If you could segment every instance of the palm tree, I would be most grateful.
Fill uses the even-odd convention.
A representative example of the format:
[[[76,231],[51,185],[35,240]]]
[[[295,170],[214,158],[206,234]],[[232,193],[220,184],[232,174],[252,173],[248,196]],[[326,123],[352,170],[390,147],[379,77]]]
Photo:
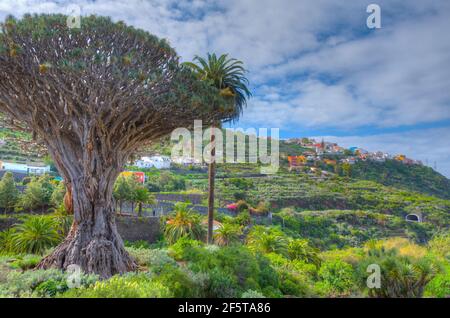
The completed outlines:
[[[239,241],[239,238],[241,234],[242,236],[242,231],[241,226],[228,223],[226,223],[216,230],[214,236],[215,243],[221,246],[227,246],[231,245],[231,244]]]
[[[138,216],[142,216],[143,208],[143,204],[154,204],[155,202],[155,196],[151,195],[148,189],[142,186],[135,190],[134,200],[138,205]]]
[[[261,226],[255,226],[249,234],[247,238],[248,244],[251,249],[264,253],[277,253],[283,255],[287,255],[288,240],[286,238],[283,232],[277,229],[273,228],[268,228]]]
[[[169,244],[173,244],[179,239],[183,237],[187,237],[192,239],[201,240],[204,236],[204,231],[203,227],[201,223],[201,217],[191,209],[188,208],[188,203],[182,203],[180,202],[175,205],[175,215],[169,218],[169,219],[166,223],[164,233],[165,237]]]
[[[241,61],[229,57],[226,53],[217,58],[216,54],[208,54],[206,58],[207,59],[197,56],[193,60],[199,64],[188,62],[183,64],[189,68],[202,80],[210,82],[212,86],[216,87],[219,91],[220,95],[226,98],[232,99],[232,107],[227,109],[222,105],[213,105],[222,113],[227,112],[228,116],[226,121],[233,121],[238,119],[247,103],[247,99],[251,96],[248,86],[248,80],[245,76],[246,71]],[[211,128],[211,135],[210,139],[211,149],[211,157],[208,174],[208,231],[207,242],[212,245],[213,239],[214,203],[215,179],[215,157],[216,156],[214,126],[220,127],[220,122],[216,121]]]
[[[320,267],[321,261],[319,254],[319,250],[309,245],[309,241],[302,239],[294,239],[289,242],[288,247],[288,255],[290,259],[295,260],[299,260],[316,265],[318,267]]]
[[[44,216],[33,216],[24,221],[23,223],[15,227],[16,231],[13,235],[13,247],[15,251],[19,253],[42,254],[49,248],[55,246],[60,242],[62,238],[58,231],[58,225],[52,217]]]

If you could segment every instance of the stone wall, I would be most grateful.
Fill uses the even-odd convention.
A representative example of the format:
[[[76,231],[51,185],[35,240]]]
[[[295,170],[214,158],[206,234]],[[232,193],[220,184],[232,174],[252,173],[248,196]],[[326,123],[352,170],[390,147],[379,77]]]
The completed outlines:
[[[159,238],[161,233],[160,224],[160,217],[116,217],[116,222],[119,234],[121,235],[122,239],[128,241],[133,242],[142,240],[147,242],[152,243],[156,242]]]
[[[12,227],[13,227],[14,224],[20,223],[22,222],[18,219],[11,217],[1,217],[0,220],[0,231],[3,231],[8,229]]]
[[[148,242],[153,243],[157,241],[161,233],[160,226],[160,217],[116,217],[116,222],[119,234],[121,235],[122,239],[131,242],[143,240]],[[0,231],[6,230],[12,227],[16,224],[22,222],[21,220],[11,217],[6,218],[0,218]]]

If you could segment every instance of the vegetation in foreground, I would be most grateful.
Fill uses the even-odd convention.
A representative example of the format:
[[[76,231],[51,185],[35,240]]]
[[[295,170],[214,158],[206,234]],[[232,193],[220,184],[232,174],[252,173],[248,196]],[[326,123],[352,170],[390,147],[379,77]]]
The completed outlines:
[[[72,288],[70,274],[56,269],[44,270],[29,270],[52,250],[47,250],[41,255],[21,253],[17,254],[7,253],[0,257],[0,297],[84,297],[88,298],[107,297],[216,297],[220,298],[237,297],[247,298],[260,297],[447,297],[450,293],[450,235],[436,235],[427,245],[419,246],[403,238],[395,238],[368,242],[362,247],[320,251],[312,247],[306,239],[292,238],[277,227],[253,226],[243,240],[228,231],[216,233],[216,239],[221,245],[206,245],[202,241],[191,239],[199,234],[190,232],[191,222],[198,222],[185,215],[190,220],[178,225],[186,230],[177,232],[167,231],[164,239],[151,246],[143,242],[128,243],[126,249],[139,265],[139,271],[114,276],[107,280],[100,280],[98,276],[82,274],[76,281],[78,287]],[[367,267],[371,264],[379,264],[382,270],[381,289],[368,289],[366,283],[368,276]],[[233,227],[235,223],[225,223]]]

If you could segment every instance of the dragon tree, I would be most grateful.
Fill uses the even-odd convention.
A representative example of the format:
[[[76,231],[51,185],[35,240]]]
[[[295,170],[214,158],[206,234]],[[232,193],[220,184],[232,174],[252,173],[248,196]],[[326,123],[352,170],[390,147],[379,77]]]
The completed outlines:
[[[67,17],[63,15],[26,15],[20,19],[9,17],[1,24],[0,43],[0,111],[9,118],[9,123],[19,129],[31,131],[37,140],[46,146],[66,184],[70,188],[74,221],[68,236],[53,252],[42,260],[38,268],[56,267],[64,269],[73,264],[79,265],[84,272],[97,274],[104,278],[135,269],[136,264],[126,251],[115,224],[114,200],[112,195],[114,182],[131,156],[145,144],[154,142],[179,127],[191,127],[195,119],[201,119],[206,126],[233,115],[233,104],[221,97],[217,89],[198,79],[191,71],[180,64],[178,55],[166,42],[146,32],[105,17],[91,16],[81,18],[81,28],[69,28],[66,23]],[[219,113],[209,105],[225,105]]]

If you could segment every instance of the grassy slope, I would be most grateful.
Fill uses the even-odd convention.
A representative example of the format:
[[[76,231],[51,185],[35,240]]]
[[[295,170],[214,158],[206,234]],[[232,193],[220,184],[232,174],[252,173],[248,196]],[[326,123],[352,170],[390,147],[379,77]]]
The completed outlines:
[[[400,188],[407,189],[432,195],[443,198],[450,199],[450,180],[429,167],[415,165],[407,166],[397,161],[389,160],[384,163],[364,162],[359,162],[353,166],[352,172],[352,176],[356,178],[375,181],[384,185],[393,186]]]

